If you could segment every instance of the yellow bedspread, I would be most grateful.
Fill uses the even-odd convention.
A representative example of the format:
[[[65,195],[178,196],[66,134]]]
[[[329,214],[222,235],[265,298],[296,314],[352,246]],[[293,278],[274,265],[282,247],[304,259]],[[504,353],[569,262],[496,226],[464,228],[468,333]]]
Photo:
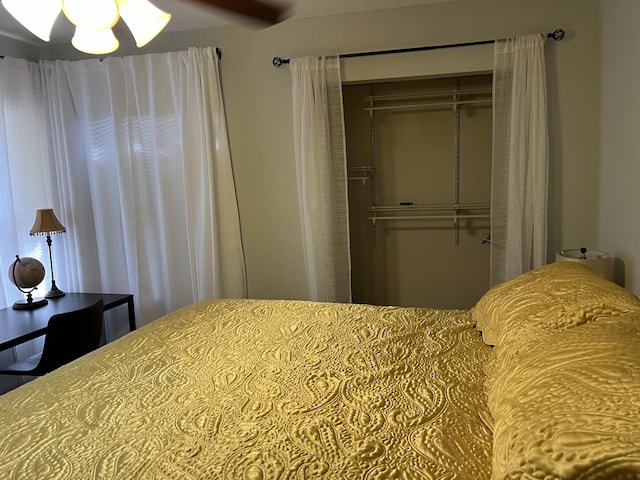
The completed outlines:
[[[472,328],[470,312],[287,301],[224,300],[203,302],[178,310],[73,363],[0,397],[0,479],[333,479],[489,479],[491,467],[491,433],[480,418],[486,414],[483,370],[490,351]]]
[[[488,378],[487,383],[488,401],[494,423],[492,480],[640,480],[640,321],[640,299],[629,291],[605,279],[585,266],[574,262],[560,262],[540,267],[492,288],[472,309],[479,326],[496,346],[487,365]]]

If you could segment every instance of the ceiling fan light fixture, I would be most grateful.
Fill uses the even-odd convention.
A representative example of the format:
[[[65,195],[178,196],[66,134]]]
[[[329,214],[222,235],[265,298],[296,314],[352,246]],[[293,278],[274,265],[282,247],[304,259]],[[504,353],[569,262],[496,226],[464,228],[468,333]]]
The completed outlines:
[[[119,14],[118,7],[115,0],[94,0],[90,1],[84,0],[63,0],[62,8],[65,15],[71,23],[86,30],[102,30],[109,29],[115,25],[119,18]]]
[[[50,36],[52,28],[62,8],[62,1],[50,0],[2,0],[2,4],[7,11],[21,24],[28,30],[39,38],[45,41],[50,41]]]
[[[98,30],[85,29],[77,25],[71,43],[76,49],[83,52],[91,54],[107,54],[117,50],[119,46],[119,42],[110,28]]]
[[[134,37],[138,48],[143,47],[156,37],[165,27],[171,19],[171,15],[156,7],[147,0],[116,0],[122,18],[126,23]]]

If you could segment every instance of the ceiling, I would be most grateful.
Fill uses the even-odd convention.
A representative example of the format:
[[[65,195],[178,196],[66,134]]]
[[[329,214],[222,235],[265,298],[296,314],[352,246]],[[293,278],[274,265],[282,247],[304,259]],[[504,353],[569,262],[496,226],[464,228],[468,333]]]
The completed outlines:
[[[287,9],[287,18],[297,18],[329,15],[385,9],[451,1],[456,0],[264,0],[274,5],[281,6]],[[249,22],[247,19],[210,7],[204,7],[195,0],[151,0],[156,6],[172,14],[172,19],[165,31],[182,31],[206,28],[245,24],[255,26],[259,24]],[[0,6],[0,35],[23,41],[35,45],[44,45],[45,43],[22,27],[4,8]],[[66,19],[64,15],[60,15],[51,34],[51,43],[69,42],[73,34],[73,27]],[[125,29],[120,23],[113,28],[117,36],[119,30]]]

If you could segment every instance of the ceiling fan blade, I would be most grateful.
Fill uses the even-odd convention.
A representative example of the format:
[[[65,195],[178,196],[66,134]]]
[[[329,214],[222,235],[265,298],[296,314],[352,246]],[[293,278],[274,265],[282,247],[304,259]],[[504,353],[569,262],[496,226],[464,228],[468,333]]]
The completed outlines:
[[[283,19],[283,11],[279,8],[259,0],[191,0],[203,4],[218,8],[249,17],[271,24],[275,24]]]

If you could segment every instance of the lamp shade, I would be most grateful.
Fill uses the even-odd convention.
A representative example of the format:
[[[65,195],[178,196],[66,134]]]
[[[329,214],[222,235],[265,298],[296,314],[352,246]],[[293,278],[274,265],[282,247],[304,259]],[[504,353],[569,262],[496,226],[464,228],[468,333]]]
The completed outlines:
[[[52,28],[62,8],[62,0],[2,0],[2,4],[7,11],[21,24],[39,38],[45,41],[49,41]]]
[[[57,218],[52,209],[39,209],[36,214],[36,218],[33,226],[30,231],[30,235],[45,235],[66,232],[66,229]]]
[[[560,250],[556,255],[556,261],[571,261],[581,263],[588,267],[608,280],[613,281],[613,265],[611,255],[606,252],[594,250],[589,251],[585,248],[579,249]]]
[[[115,36],[111,28],[108,28],[100,30],[94,30],[82,28],[81,26],[76,26],[75,33],[72,39],[72,44],[77,50],[91,54],[98,54],[96,55],[111,53],[119,48],[119,42]]]
[[[119,18],[118,6],[114,0],[94,0],[90,1],[84,0],[63,0],[63,10],[66,17],[76,26],[89,30],[102,30],[111,28],[116,24]]]
[[[156,7],[147,0],[117,0],[118,5],[121,17],[126,23],[135,39],[137,47],[141,48],[148,43],[161,32],[171,19],[171,14],[165,12]]]
[[[156,37],[166,26],[171,19],[171,15],[155,6],[148,0],[0,0],[5,9],[26,28],[44,41],[50,41],[51,29],[62,10],[65,16],[76,28],[71,44],[77,49],[88,54],[107,54],[116,50],[120,45],[111,28],[116,25],[121,17],[130,29],[138,48],[143,47]]]

